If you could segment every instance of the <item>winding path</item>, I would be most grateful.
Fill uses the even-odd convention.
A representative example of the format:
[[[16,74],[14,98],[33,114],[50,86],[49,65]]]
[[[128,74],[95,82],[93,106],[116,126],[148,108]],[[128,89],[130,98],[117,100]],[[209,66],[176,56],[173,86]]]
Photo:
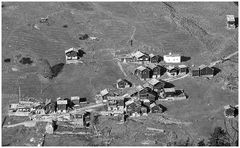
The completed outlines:
[[[120,69],[124,75],[126,78],[127,76],[127,75],[124,70],[120,62],[119,61],[117,62]]]

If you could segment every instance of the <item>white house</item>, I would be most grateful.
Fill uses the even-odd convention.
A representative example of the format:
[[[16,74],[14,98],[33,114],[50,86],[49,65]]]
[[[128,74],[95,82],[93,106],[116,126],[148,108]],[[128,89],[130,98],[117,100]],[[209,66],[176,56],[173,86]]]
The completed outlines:
[[[163,58],[166,63],[181,63],[181,56],[178,54],[173,54],[169,53],[168,55],[164,55],[164,57]]]
[[[57,100],[57,109],[59,113],[64,112],[62,113],[66,113],[67,109],[67,100]]]

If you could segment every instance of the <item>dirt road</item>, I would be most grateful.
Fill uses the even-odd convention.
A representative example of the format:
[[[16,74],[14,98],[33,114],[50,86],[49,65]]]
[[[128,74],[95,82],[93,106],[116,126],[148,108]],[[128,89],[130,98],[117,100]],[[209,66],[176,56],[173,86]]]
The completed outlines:
[[[16,123],[18,124],[5,125],[2,127],[9,128],[23,125],[26,127],[34,127],[35,126],[37,121],[24,121],[26,122]]]
[[[236,52],[235,52],[231,54],[226,57],[225,57],[220,60],[215,61],[211,63],[210,63],[209,67],[212,67],[221,62],[225,60],[229,59],[233,56],[239,53],[238,52],[237,50]]]

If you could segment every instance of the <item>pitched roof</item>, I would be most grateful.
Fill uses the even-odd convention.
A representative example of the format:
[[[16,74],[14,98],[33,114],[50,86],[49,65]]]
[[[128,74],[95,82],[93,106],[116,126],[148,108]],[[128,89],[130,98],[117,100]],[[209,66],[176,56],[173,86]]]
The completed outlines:
[[[143,87],[150,87],[150,84],[149,83],[145,83],[144,85],[143,83]]]
[[[105,89],[101,91],[100,94],[103,96],[109,93],[107,89]]]
[[[156,56],[152,53],[148,55],[151,57],[152,57]]]
[[[158,66],[152,63],[150,63],[146,66],[149,67],[151,69],[155,68],[156,67]]]
[[[81,98],[78,96],[71,96],[71,100],[79,100]]]
[[[65,54],[70,57],[74,57],[78,56],[78,53],[75,51],[70,51]]]
[[[67,104],[67,100],[59,100],[58,99],[57,104]]]
[[[78,52],[78,49],[77,48],[73,48],[72,46],[72,48],[65,50],[65,54],[72,51]]]
[[[121,79],[121,78],[116,81],[119,82],[123,81],[127,83],[129,83],[129,81],[125,79]]]
[[[226,15],[227,19],[227,21],[235,21],[234,15]]]
[[[119,82],[123,80],[123,78],[122,80],[121,78],[116,81]]]
[[[141,71],[142,71],[146,69],[147,69],[147,68],[143,66],[138,66],[140,67],[135,68]]]
[[[133,56],[136,56],[134,57],[139,58],[143,56],[143,55],[147,55],[146,54],[140,51],[136,51],[138,52],[133,53]]]
[[[167,92],[175,92],[175,88],[164,88],[164,91]]]
[[[208,66],[205,65],[203,64],[198,67],[201,69],[202,69]]]
[[[184,65],[178,65],[179,68],[186,68],[188,66]]]
[[[154,78],[150,80],[147,82],[153,86],[160,82],[160,81]]]
[[[175,66],[171,65],[170,64],[167,68],[166,66],[167,70],[171,70],[175,68]]]
[[[125,104],[126,106],[133,103],[135,101],[132,99],[125,102]]]
[[[139,86],[133,87],[128,88],[126,92],[123,96],[125,96],[125,97],[130,95],[130,96],[135,93],[144,89],[141,85],[137,85]]]
[[[154,101],[151,105],[150,103],[150,108],[154,107],[155,105],[156,107],[156,103]]]
[[[146,103],[146,102],[150,102],[150,100],[146,99],[141,100]]]
[[[141,85],[138,85],[136,88],[137,91],[140,91],[144,89]]]
[[[164,55],[164,57],[179,57],[181,55],[177,54],[172,54],[171,51],[168,55]]]

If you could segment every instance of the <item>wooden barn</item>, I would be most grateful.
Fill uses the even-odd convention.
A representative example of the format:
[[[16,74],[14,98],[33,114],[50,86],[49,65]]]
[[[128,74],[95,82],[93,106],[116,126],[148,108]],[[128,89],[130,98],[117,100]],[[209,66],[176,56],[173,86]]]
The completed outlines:
[[[200,76],[205,77],[213,77],[214,75],[214,69],[205,65],[201,65],[200,67],[199,65]]]
[[[191,70],[192,76],[196,76],[207,77],[213,77],[214,75],[214,69],[211,67],[205,66],[207,65],[202,65],[197,68]]]
[[[141,110],[141,102],[139,101],[130,100],[125,103],[126,109],[127,114],[130,116],[140,116]]]
[[[164,74],[165,70],[166,69],[162,66],[153,64],[148,64],[148,68],[152,69],[151,70],[151,77],[154,78],[159,78]]]
[[[179,68],[175,66],[168,66],[167,69],[167,74],[170,76],[177,76],[179,73]]]
[[[131,87],[132,85],[133,84],[129,81],[125,79],[118,79],[116,85],[118,89],[122,89]]]
[[[143,62],[141,63],[148,62],[149,62],[150,57],[149,56],[149,55],[140,51],[138,51],[132,54],[133,58],[134,56],[134,61],[139,62]]]
[[[189,68],[185,65],[180,65],[178,66],[179,70],[179,74],[187,74],[189,72]]]
[[[158,105],[154,102],[155,103],[150,104],[150,109],[151,113],[162,113],[163,111],[163,109]]]
[[[146,67],[140,66],[134,71],[136,72],[134,72],[136,76],[137,76],[141,79],[145,80],[151,78],[151,74],[150,76],[151,72],[151,69],[150,69]]]
[[[153,63],[159,63],[161,61],[161,57],[159,55],[149,54],[150,62]]]
[[[160,90],[164,88],[165,84],[166,83],[160,80],[154,79],[152,79],[148,81],[149,85],[149,86],[152,90],[156,92],[160,92]]]
[[[151,88],[147,87],[145,87],[145,88],[133,94],[132,97],[139,97],[140,100],[148,99],[150,102],[154,102],[157,98],[157,93],[153,91],[152,90]]]
[[[199,68],[192,68],[191,70],[191,74],[193,77],[200,76],[200,72]]]

